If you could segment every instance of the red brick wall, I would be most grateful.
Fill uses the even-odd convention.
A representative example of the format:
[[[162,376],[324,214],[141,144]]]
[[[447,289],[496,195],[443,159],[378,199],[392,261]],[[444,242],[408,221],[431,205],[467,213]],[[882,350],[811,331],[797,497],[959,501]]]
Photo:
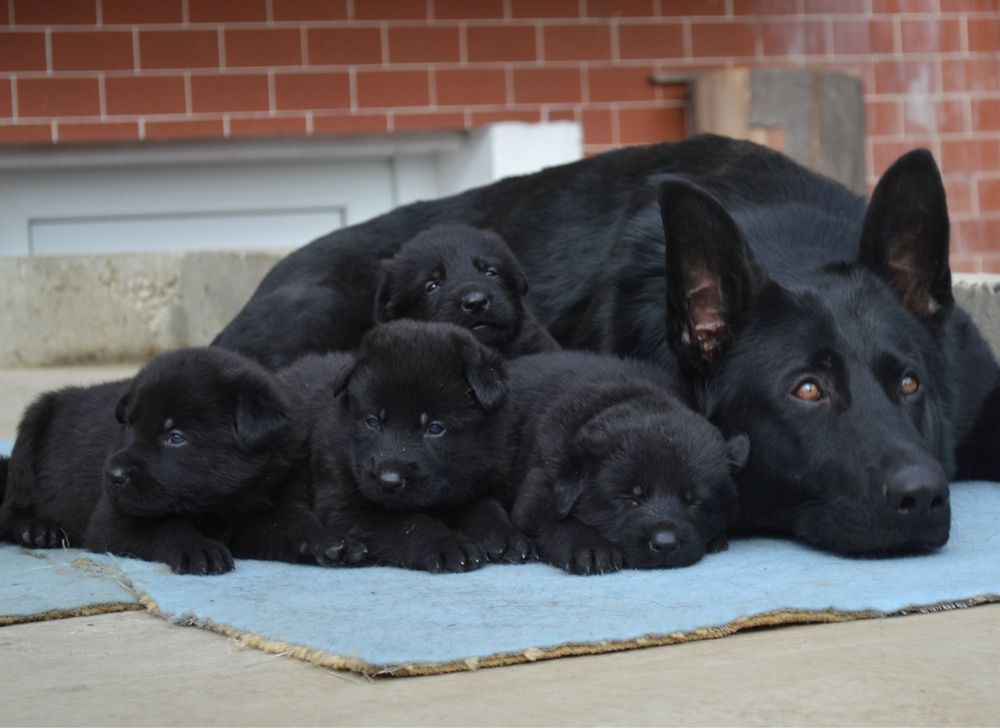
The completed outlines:
[[[582,122],[588,154],[619,145],[682,137],[686,96],[682,88],[654,88],[647,83],[649,73],[737,65],[797,65],[854,70],[864,79],[872,181],[900,152],[918,145],[930,146],[944,169],[955,227],[955,269],[1000,272],[1000,0],[0,0],[0,144],[373,132],[471,127],[497,120],[575,119]]]

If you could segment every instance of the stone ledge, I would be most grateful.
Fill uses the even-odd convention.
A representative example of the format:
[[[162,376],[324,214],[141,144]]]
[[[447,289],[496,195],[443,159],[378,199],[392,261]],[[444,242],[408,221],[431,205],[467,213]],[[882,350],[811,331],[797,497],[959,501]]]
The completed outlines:
[[[206,344],[234,317],[266,273],[287,251],[181,252],[60,257],[0,258],[0,329],[3,345],[0,349],[0,368],[28,367],[101,362],[141,361],[156,353],[180,347]],[[956,275],[955,293],[957,301],[971,313],[1000,356],[1000,276]]]

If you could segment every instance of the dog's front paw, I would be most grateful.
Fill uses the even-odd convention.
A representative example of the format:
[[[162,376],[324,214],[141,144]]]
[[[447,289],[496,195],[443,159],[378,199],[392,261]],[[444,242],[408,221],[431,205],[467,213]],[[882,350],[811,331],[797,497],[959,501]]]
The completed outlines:
[[[407,566],[411,568],[437,573],[444,572],[460,572],[478,569],[486,562],[486,556],[480,544],[459,534],[453,534],[434,540],[415,550]]]
[[[705,549],[706,553],[711,554],[717,553],[728,550],[729,544],[726,534],[722,534],[707,542]]]
[[[298,547],[298,552],[301,556],[322,566],[355,565],[360,563],[367,557],[368,549],[364,544],[349,536],[343,537],[324,533],[311,538],[300,541]]]
[[[488,559],[493,562],[514,563],[522,563],[536,559],[536,554],[534,544],[529,538],[513,527],[498,527],[481,536],[481,543]]]
[[[13,525],[12,532],[15,541],[20,545],[31,548],[57,548],[64,545],[69,546],[65,533],[56,525],[33,516],[19,518]]]
[[[207,539],[196,543],[172,545],[166,549],[162,560],[166,562],[176,574],[211,575],[222,574],[233,570],[235,566],[232,555],[227,547],[221,543]]]
[[[572,539],[548,543],[540,553],[543,560],[568,572],[579,575],[596,575],[620,570],[624,564],[624,555],[621,549],[606,540],[595,535],[594,537]]]

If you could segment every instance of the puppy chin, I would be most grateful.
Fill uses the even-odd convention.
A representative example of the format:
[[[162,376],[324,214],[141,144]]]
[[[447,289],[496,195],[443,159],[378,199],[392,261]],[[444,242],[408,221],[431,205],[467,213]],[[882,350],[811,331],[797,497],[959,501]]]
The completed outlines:
[[[106,496],[116,508],[130,515],[147,518],[169,515],[174,511],[166,505],[148,500],[131,499],[125,496],[112,487],[106,486],[105,491]]]

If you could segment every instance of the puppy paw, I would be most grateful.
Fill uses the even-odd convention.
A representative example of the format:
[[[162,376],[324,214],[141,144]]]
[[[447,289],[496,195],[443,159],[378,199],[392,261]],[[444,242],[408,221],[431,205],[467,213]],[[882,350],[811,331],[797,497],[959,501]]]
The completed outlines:
[[[312,538],[302,540],[298,546],[298,553],[307,560],[313,560],[318,564],[322,566],[355,565],[363,561],[367,555],[368,551],[366,546],[352,537],[341,537],[330,534],[322,534]]]
[[[428,545],[424,548],[415,551],[414,556],[407,567],[436,573],[447,572],[459,572],[475,570],[483,566],[487,559],[482,547],[476,542],[463,536],[455,534],[441,539]]]
[[[221,574],[231,571],[235,568],[233,558],[228,548],[219,542],[208,540],[192,544],[187,544],[174,546],[168,549],[163,559],[171,568],[173,572],[178,574],[211,575]]]
[[[579,575],[596,575],[620,570],[624,564],[624,554],[620,548],[606,541],[595,538],[580,541],[564,542],[550,547],[543,555],[544,560],[568,572]]]
[[[513,528],[497,528],[483,535],[481,539],[482,546],[489,561],[507,563],[523,563],[536,559],[536,554],[534,545],[530,539],[519,531]]]
[[[12,534],[16,542],[23,546],[31,548],[58,548],[64,545],[68,546],[68,540],[63,530],[44,520],[33,517],[27,517],[17,520],[12,529]]]
[[[705,549],[706,553],[711,554],[717,553],[728,550],[729,546],[728,540],[725,534],[723,534],[707,542]]]

